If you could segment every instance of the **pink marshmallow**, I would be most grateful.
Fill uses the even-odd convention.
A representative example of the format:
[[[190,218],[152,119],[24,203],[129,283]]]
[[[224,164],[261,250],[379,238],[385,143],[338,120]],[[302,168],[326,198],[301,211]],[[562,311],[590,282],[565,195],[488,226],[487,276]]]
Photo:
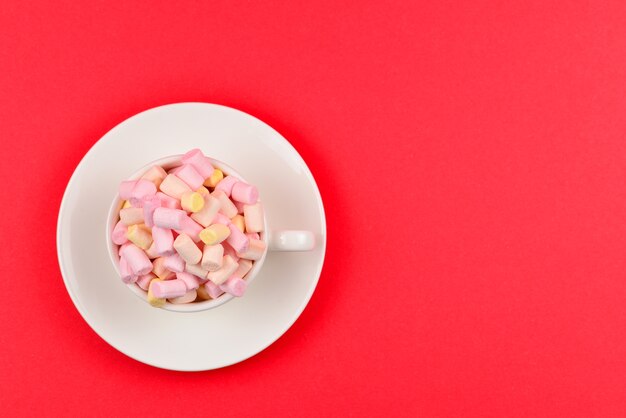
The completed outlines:
[[[245,230],[248,232],[262,232],[264,229],[264,214],[263,207],[260,202],[250,205],[244,205],[244,214]]]
[[[241,202],[235,201],[233,201],[233,203],[237,209],[237,210],[239,214],[243,214],[244,212],[244,208],[245,204]]]
[[[125,258],[124,257],[120,257],[119,266],[120,274],[121,278],[124,283],[129,284],[134,282],[137,280],[138,276],[133,274]]]
[[[171,229],[167,229],[156,226],[152,227],[152,236],[155,246],[156,253],[160,256],[170,256],[176,253],[173,247],[174,238]]]
[[[226,242],[234,248],[237,253],[245,253],[248,249],[250,241],[248,237],[242,232],[232,223],[228,225],[230,231],[230,235],[226,238]]]
[[[127,226],[123,223],[120,221],[118,221],[113,230],[111,234],[111,238],[114,243],[118,245],[121,245],[129,241],[126,236],[127,229]]]
[[[174,247],[176,251],[186,263],[193,264],[198,264],[202,257],[202,252],[194,242],[188,235],[184,234],[180,234],[174,241]]]
[[[233,200],[241,202],[247,204],[253,204],[257,202],[259,196],[257,188],[255,186],[245,183],[241,182],[237,182],[232,188],[231,197]]]
[[[254,263],[250,260],[244,259],[240,259],[238,262],[238,267],[233,274],[235,276],[239,277],[244,278],[252,268]]]
[[[177,279],[182,281],[185,283],[187,290],[191,290],[196,289],[199,287],[199,282],[197,278],[192,274],[185,272],[181,272],[176,274]]]
[[[208,271],[216,271],[221,267],[223,259],[224,252],[224,248],[220,243],[215,245],[205,245],[203,249],[203,255],[201,263],[202,268]]]
[[[224,294],[224,291],[217,285],[210,281],[209,281],[204,284],[205,289],[209,295],[212,299],[216,299],[223,294]]]
[[[161,200],[156,196],[152,196],[147,198],[143,202],[143,212],[144,222],[146,226],[150,227],[154,226],[153,219],[153,214],[155,209],[161,206]]]
[[[240,258],[254,260],[259,260],[264,254],[266,249],[266,245],[264,241],[252,239],[249,244],[249,246],[247,250],[243,252],[237,252],[237,254]]]
[[[123,200],[127,200],[131,198],[133,189],[138,181],[134,180],[130,180],[128,181],[124,181],[120,183],[119,189],[118,193],[120,198]]]
[[[209,272],[205,269],[199,264],[194,264],[186,263],[185,266],[185,272],[193,275],[202,280],[202,282],[206,281],[207,280],[207,276]]]
[[[163,265],[169,270],[176,273],[183,272],[185,268],[185,262],[176,252],[175,254],[165,257],[164,263]]]
[[[230,255],[224,255],[222,265],[218,270],[208,273],[207,278],[211,281],[217,285],[220,285],[228,279],[234,272],[238,268],[238,264]]]
[[[176,176],[186,183],[192,190],[196,190],[203,185],[204,179],[192,165],[186,164],[177,169]]]
[[[223,191],[229,198],[231,195],[232,189],[235,184],[240,181],[239,179],[233,176],[229,175],[228,175],[218,182],[216,186],[215,185],[215,190],[219,190]]]
[[[154,259],[160,256],[157,254],[156,247],[154,241],[154,239],[152,243],[150,246],[146,251],[145,249],[146,254],[150,259]]]
[[[184,164],[188,164],[192,165],[201,176],[205,179],[210,177],[214,170],[214,169],[209,159],[198,149],[193,149],[183,155],[181,159]]]
[[[176,199],[161,192],[157,192],[155,196],[159,198],[161,201],[161,206],[164,207],[172,209],[181,209],[180,201]]]
[[[175,280],[161,281],[156,281],[152,283],[152,292],[155,298],[174,298],[182,296],[187,292],[187,288],[185,282],[176,278]]]
[[[200,242],[200,238],[199,234],[203,229],[203,227],[197,223],[191,218],[187,215],[182,222],[182,228],[177,228],[177,233],[183,233],[187,235],[195,242]]]
[[[154,225],[162,228],[169,229],[175,229],[179,230],[183,228],[183,223],[185,218],[187,218],[187,215],[185,211],[178,209],[173,209],[160,207],[154,210],[153,219]]]
[[[158,189],[162,181],[166,176],[167,174],[161,166],[156,165],[153,166],[142,175],[141,178],[150,181],[155,184]]]
[[[221,290],[234,296],[239,297],[243,296],[245,292],[248,283],[241,278],[236,276],[232,276],[226,280],[223,284],[219,286]]]
[[[226,242],[222,242],[223,250],[224,255],[228,255],[232,257],[236,261],[238,261],[239,257],[236,252],[231,245]]]
[[[133,244],[129,244],[131,245],[124,246],[121,254],[126,260],[130,269],[134,275],[144,275],[152,271],[153,266],[150,260],[143,250]]]
[[[141,276],[137,279],[136,283],[139,287],[145,291],[148,291],[149,285],[152,280],[156,277],[153,273],[149,273],[146,275]]]
[[[162,182],[160,186],[160,190],[167,195],[176,199],[180,199],[184,193],[192,190],[186,183],[174,174],[168,174]]]
[[[233,203],[225,193],[221,190],[214,190],[212,196],[218,199],[220,203],[220,212],[229,218],[234,217],[238,213],[237,209]]]
[[[136,183],[133,189],[129,200],[133,206],[137,207],[141,207],[145,198],[152,196],[154,196],[157,190],[155,184],[149,180],[141,179],[136,182]]]
[[[227,217],[224,215],[220,213],[218,213],[214,218],[212,224],[216,224],[217,223],[222,224],[227,226],[231,224],[231,220]]]
[[[258,233],[254,232],[255,233],[246,233],[246,236],[250,239],[252,240],[253,239],[259,240],[260,239],[260,235]]]

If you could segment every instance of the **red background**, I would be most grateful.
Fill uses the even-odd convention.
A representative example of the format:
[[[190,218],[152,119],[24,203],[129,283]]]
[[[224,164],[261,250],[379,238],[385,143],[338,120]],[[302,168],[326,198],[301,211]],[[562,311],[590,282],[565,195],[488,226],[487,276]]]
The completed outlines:
[[[158,414],[344,416],[564,416],[623,416],[626,412],[626,148],[626,6],[623,1],[571,2],[528,1],[342,2],[147,2],[4,2],[0,8],[0,119],[2,214],[0,357],[0,405],[5,415],[114,416]],[[309,305],[294,326],[267,350],[240,364],[220,370],[190,374],[160,370],[129,359],[106,344],[82,320],[65,291],[56,260],[55,227],[61,196],[73,169],[91,145],[117,123],[147,108],[179,101],[206,101],[235,107],[261,118],[289,139],[311,167],[325,200],[328,220],[328,254],[320,283]]]

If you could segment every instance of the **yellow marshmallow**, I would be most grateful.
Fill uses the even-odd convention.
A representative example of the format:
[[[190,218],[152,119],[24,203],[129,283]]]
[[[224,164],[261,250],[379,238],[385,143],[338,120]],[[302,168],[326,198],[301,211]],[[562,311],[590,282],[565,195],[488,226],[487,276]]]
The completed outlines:
[[[162,298],[157,298],[153,295],[152,290],[152,285],[157,281],[163,281],[160,279],[156,278],[151,281],[150,282],[148,290],[147,299],[147,300],[150,304],[151,305],[155,307],[162,307],[166,304],[166,299]]]
[[[209,187],[215,187],[219,181],[221,181],[224,177],[223,173],[222,171],[218,169],[214,169],[214,170],[210,177],[205,180],[204,182],[204,186]]]
[[[239,214],[237,215],[231,219],[231,221],[241,232],[245,232],[245,221],[243,216]]]
[[[196,289],[197,295],[198,298],[202,300],[208,300],[212,299],[210,295],[208,293],[204,285],[200,285],[198,289]]]
[[[132,207],[132,206],[128,200],[126,200],[123,202],[122,209],[123,209],[127,208]]]
[[[204,198],[200,193],[196,192],[185,192],[181,197],[181,207],[185,210],[189,212],[195,213],[199,211],[203,208],[204,204]]]
[[[226,225],[220,224],[215,224],[206,228],[199,233],[200,238],[205,244],[210,245],[214,245],[220,243],[226,239],[230,234],[230,229]]]
[[[135,224],[128,227],[126,235],[127,239],[143,250],[148,250],[153,241],[151,233],[142,225]]]

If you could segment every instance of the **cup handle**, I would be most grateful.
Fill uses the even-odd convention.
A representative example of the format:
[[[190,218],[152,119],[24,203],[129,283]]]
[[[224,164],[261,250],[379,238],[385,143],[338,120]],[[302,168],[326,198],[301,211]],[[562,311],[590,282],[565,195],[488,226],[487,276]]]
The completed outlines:
[[[276,231],[272,231],[269,235],[269,251],[285,251],[289,252],[306,251],[312,250],[315,246],[315,237],[313,232],[304,230],[280,230]]]

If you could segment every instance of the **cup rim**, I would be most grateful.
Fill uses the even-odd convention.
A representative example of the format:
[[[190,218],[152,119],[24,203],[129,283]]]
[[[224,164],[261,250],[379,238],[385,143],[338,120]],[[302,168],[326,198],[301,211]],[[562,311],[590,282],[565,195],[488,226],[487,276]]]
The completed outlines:
[[[116,193],[109,208],[107,216],[106,229],[107,250],[109,255],[110,260],[113,265],[119,279],[120,275],[118,250],[120,246],[116,244],[112,241],[111,235],[119,217],[119,212],[123,203],[123,199]],[[161,309],[173,312],[182,312],[186,313],[195,312],[200,312],[218,307],[226,303],[234,298],[232,294],[224,293],[216,299],[212,299],[200,302],[196,302],[183,304],[173,304],[167,301]],[[169,170],[182,164],[181,161],[182,154],[178,154],[160,158],[152,161],[142,166],[125,180],[135,180],[142,176],[147,170],[153,166],[158,165]],[[264,231],[259,234],[261,240],[265,242],[267,248],[259,260],[254,261],[251,269],[246,275],[246,281],[248,285],[256,278],[257,274],[264,262],[269,249],[267,222],[266,216],[264,212]],[[229,165],[219,160],[209,157],[207,157],[215,168],[219,169],[226,175],[232,175],[243,181],[248,181]],[[138,297],[148,304],[147,297],[147,292],[142,289],[135,283],[129,283],[125,285]]]

